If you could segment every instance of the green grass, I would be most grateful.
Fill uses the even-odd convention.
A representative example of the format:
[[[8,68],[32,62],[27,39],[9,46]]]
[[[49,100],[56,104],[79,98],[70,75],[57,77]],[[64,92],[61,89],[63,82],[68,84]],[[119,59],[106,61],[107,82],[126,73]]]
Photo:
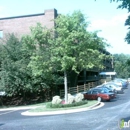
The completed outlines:
[[[53,104],[50,102],[51,103],[47,103],[46,108],[60,108],[73,107],[84,105],[89,101],[86,100],[82,100],[84,101],[76,102],[75,102],[71,104]]]
[[[46,107],[45,103],[42,107],[40,106],[34,109],[29,110],[29,112],[39,112],[52,111],[66,110],[72,109],[83,108],[84,108],[92,106],[98,103],[98,101],[97,100],[93,100],[89,101],[88,99],[88,103],[84,105],[73,107],[59,108],[46,108]]]

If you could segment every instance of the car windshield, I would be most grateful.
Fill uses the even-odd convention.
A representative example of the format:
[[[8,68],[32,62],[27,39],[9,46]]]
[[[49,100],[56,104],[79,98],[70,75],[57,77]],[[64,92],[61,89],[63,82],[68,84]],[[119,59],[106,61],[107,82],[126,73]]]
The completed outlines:
[[[119,87],[119,85],[112,83],[109,84],[112,86]]]
[[[109,87],[110,85],[105,84],[103,87],[109,90],[111,90],[111,87]]]
[[[108,83],[104,85],[108,88],[106,89],[113,90],[115,86],[113,84],[109,83]]]

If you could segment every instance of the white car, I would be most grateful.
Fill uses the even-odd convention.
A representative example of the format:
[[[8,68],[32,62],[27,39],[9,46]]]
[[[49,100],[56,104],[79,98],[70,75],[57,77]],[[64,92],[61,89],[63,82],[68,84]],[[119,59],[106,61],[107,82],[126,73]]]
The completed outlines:
[[[111,82],[118,85],[118,86],[122,87],[122,82],[121,81],[113,80]]]
[[[119,85],[116,84],[112,82],[109,82],[105,84],[107,87],[112,88],[118,92],[116,93],[123,93],[123,88]]]

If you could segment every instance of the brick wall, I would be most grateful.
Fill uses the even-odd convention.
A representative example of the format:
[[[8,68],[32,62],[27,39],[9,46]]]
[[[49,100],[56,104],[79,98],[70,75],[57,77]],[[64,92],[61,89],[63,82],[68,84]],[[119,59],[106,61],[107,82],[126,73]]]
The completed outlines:
[[[26,34],[30,33],[30,27],[32,26],[36,26],[36,25],[39,21],[42,25],[43,26],[47,26],[45,27],[50,28],[54,27],[54,21],[53,21],[57,16],[57,11],[56,9],[52,9],[50,10],[45,10],[44,13],[40,14],[29,15],[21,16],[12,17],[4,18],[0,18],[0,31],[3,31],[3,39],[5,38],[6,34],[10,33],[14,33],[16,36],[20,37],[24,34]]]

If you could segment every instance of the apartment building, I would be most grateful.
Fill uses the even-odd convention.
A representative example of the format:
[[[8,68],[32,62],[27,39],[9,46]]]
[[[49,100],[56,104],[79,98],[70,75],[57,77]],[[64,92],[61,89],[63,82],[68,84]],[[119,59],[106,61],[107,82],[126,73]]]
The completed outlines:
[[[113,58],[108,58],[110,59],[104,59],[103,61],[104,69],[100,69],[94,68],[86,70],[84,70],[81,72],[80,73],[78,77],[78,83],[79,85],[84,83],[91,82],[99,81],[101,79],[101,75],[100,77],[99,73],[104,72],[114,72],[114,62]],[[107,52],[109,51],[104,50],[100,50],[102,53],[108,56],[112,56],[111,53]]]

